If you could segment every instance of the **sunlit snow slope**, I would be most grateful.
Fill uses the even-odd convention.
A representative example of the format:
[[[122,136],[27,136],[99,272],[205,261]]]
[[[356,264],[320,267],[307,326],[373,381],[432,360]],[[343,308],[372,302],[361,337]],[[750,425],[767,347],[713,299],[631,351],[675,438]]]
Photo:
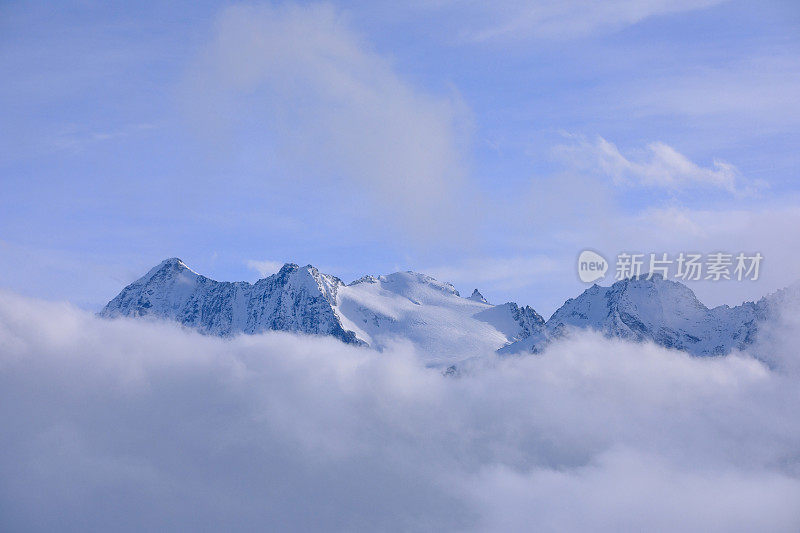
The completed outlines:
[[[462,298],[453,286],[418,273],[401,272],[379,277],[368,276],[348,285],[335,277],[321,273],[312,266],[284,265],[278,273],[251,284],[246,282],[219,282],[198,274],[187,267],[180,259],[173,258],[164,261],[126,288],[100,312],[103,317],[149,317],[170,319],[208,334],[227,336],[242,333],[250,334],[274,330],[334,336],[347,343],[364,344],[380,349],[395,341],[409,341],[433,362],[447,362],[494,350],[541,332],[545,321],[531,307],[520,307],[513,303],[492,306],[481,297]]]
[[[683,284],[667,280],[656,274],[650,279],[645,275],[619,281],[608,287],[593,285],[576,298],[567,300],[547,321],[544,334],[521,340],[500,350],[504,354],[540,351],[552,340],[568,333],[570,329],[593,329],[612,337],[638,341],[649,340],[666,347],[678,349],[702,356],[727,354],[734,349],[742,349],[754,342],[761,324],[771,319],[778,312],[780,299],[795,298],[799,290],[792,287],[779,291],[756,302],[747,302],[735,307],[725,305],[709,309],[698,300],[693,292]]]
[[[333,336],[345,342],[382,349],[394,342],[410,342],[432,363],[447,363],[486,353],[516,354],[542,351],[549,343],[575,329],[594,329],[608,336],[636,341],[648,341],[701,356],[722,355],[753,344],[762,325],[771,321],[784,300],[800,300],[799,284],[758,300],[733,307],[721,306],[709,309],[699,301],[688,287],[657,275],[620,280],[609,287],[594,285],[575,298],[568,300],[545,322],[532,308],[511,303],[491,305],[476,289],[469,298],[462,298],[453,286],[416,272],[399,272],[384,276],[367,276],[347,285],[337,277],[321,273],[311,265],[303,267],[288,263],[276,274],[255,282],[218,282],[193,272],[179,258],[167,259],[127,287],[100,312],[102,316],[154,317],[173,320],[208,334],[223,336],[258,333],[273,330]]]

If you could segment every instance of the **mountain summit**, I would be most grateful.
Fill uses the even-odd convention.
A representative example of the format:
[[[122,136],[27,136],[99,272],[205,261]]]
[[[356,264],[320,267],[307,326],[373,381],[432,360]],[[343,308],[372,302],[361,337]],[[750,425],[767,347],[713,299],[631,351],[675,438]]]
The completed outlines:
[[[278,273],[253,284],[245,282],[219,282],[198,274],[189,268],[178,257],[163,261],[144,276],[127,287],[116,297],[107,304],[100,314],[106,317],[129,316],[137,317],[148,316],[170,319],[208,334],[226,336],[237,333],[258,333],[270,330],[294,331],[315,334],[331,335],[347,343],[360,344],[354,333],[343,328],[341,321],[332,308],[335,303],[337,288],[343,284],[338,278],[321,273],[311,265],[303,267],[290,263],[285,264]]]
[[[368,345],[379,350],[398,341],[408,343],[433,363],[443,363],[497,351],[502,354],[541,352],[548,344],[575,329],[592,329],[614,338],[652,342],[700,356],[722,355],[752,345],[762,324],[777,316],[777,312],[788,300],[800,302],[800,286],[790,287],[757,301],[735,306],[705,307],[688,287],[657,275],[628,278],[605,288],[595,284],[577,297],[566,301],[546,322],[534,309],[511,302],[491,306],[476,288],[470,297],[462,298],[454,287],[424,274],[409,271],[380,276],[365,276],[348,284],[311,266],[286,263],[278,273],[255,282],[219,282],[198,274],[176,257],[163,261],[127,287],[99,313],[105,317],[151,317],[172,320],[207,334],[223,336],[260,333],[273,330],[332,336],[352,345]]]
[[[648,340],[665,347],[678,349],[701,356],[726,354],[734,349],[741,349],[753,342],[758,328],[758,321],[766,315],[767,300],[763,300],[757,304],[750,302],[734,307],[722,306],[710,309],[701,303],[691,289],[680,283],[667,280],[656,273],[652,277],[644,275],[621,280],[608,287],[593,285],[576,298],[567,300],[546,322],[545,337],[517,343],[504,348],[502,353],[540,352],[547,343],[562,336],[572,329],[592,329],[611,337],[640,341]]]
[[[468,299],[472,300],[473,301],[477,301],[483,303],[488,303],[488,302],[484,297],[478,290],[477,288],[476,288]]]
[[[151,317],[172,320],[207,334],[223,336],[258,333],[274,330],[333,336],[349,344],[368,345],[380,349],[399,340],[408,342],[433,362],[455,360],[492,351],[544,330],[544,320],[530,307],[519,307],[514,302],[492,307],[478,292],[478,298],[462,298],[452,285],[416,272],[399,272],[383,276],[365,276],[347,286],[337,277],[325,274],[310,265],[285,264],[278,273],[253,283],[241,282],[219,282],[196,273],[175,257],[164,261],[127,287],[104,307],[100,315],[106,317]]]

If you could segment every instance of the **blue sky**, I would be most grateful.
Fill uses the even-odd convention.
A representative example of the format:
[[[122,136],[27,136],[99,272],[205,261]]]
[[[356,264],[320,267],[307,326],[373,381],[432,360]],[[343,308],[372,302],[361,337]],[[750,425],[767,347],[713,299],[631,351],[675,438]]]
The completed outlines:
[[[800,6],[793,2],[680,1],[522,2],[416,1],[401,6],[388,2],[220,4],[216,3],[2,3],[0,20],[0,286],[47,299],[65,299],[94,310],[164,257],[179,256],[197,271],[219,280],[253,280],[285,261],[309,263],[346,280],[411,268],[454,283],[463,294],[478,286],[490,301],[527,303],[546,315],[583,288],[573,266],[579,251],[590,247],[612,257],[618,252],[759,251],[765,255],[762,279],[755,283],[699,283],[692,286],[707,304],[739,303],[798,280],[800,221]]]

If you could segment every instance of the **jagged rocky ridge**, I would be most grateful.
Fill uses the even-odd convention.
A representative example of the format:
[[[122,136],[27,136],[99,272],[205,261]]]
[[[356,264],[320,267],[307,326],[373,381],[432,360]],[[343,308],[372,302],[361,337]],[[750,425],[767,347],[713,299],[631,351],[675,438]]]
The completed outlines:
[[[381,349],[394,342],[409,342],[436,363],[451,361],[495,350],[502,354],[541,352],[549,343],[575,329],[594,329],[608,336],[636,341],[649,341],[700,356],[720,355],[752,345],[762,324],[772,319],[783,302],[800,300],[800,286],[790,287],[760,300],[733,307],[722,306],[709,309],[700,302],[688,287],[655,275],[621,280],[608,287],[593,285],[576,298],[570,299],[546,321],[530,307],[511,302],[492,306],[476,288],[469,298],[462,298],[453,286],[416,272],[399,272],[384,276],[367,276],[348,284],[309,265],[303,267],[288,263],[276,274],[255,282],[218,282],[193,272],[178,258],[164,261],[126,288],[101,311],[101,316],[153,317],[173,320],[207,334],[226,336],[257,333],[274,330],[333,336],[349,344],[366,345]]]
[[[544,329],[534,336],[518,341],[498,351],[506,354],[542,351],[549,343],[575,329],[593,329],[607,336],[637,341],[652,341],[662,346],[686,351],[697,356],[725,355],[734,349],[743,349],[755,342],[759,329],[763,324],[776,316],[782,302],[788,299],[797,300],[798,289],[789,287],[755,302],[747,302],[735,307],[723,306],[708,308],[700,302],[689,288],[680,283],[663,279],[658,273],[651,278],[647,275],[621,280],[608,287],[593,285],[576,298],[567,300],[547,321]]]
[[[321,273],[310,265],[302,268],[295,264],[285,264],[277,274],[251,284],[246,282],[219,282],[198,274],[189,268],[178,258],[166,259],[141,278],[128,286],[101,311],[101,316],[110,317],[124,316],[137,317],[149,316],[170,319],[208,334],[227,336],[238,333],[252,334],[272,330],[291,331],[315,334],[331,335],[347,343],[360,343],[353,332],[345,330],[333,309],[338,288],[343,283],[337,278]]]
[[[274,330],[333,336],[347,343],[367,345],[380,349],[393,342],[409,341],[433,360],[455,360],[471,354],[494,350],[537,333],[544,328],[544,320],[533,309],[512,303],[493,306],[482,298],[462,298],[453,286],[422,274],[411,272],[400,272],[385,276],[366,276],[348,285],[336,277],[321,273],[312,266],[284,265],[278,273],[253,283],[241,282],[219,282],[198,274],[186,266],[180,259],[172,258],[164,261],[125,289],[105,306],[100,315],[106,317],[150,317],[173,320],[207,334],[226,336],[257,333]]]

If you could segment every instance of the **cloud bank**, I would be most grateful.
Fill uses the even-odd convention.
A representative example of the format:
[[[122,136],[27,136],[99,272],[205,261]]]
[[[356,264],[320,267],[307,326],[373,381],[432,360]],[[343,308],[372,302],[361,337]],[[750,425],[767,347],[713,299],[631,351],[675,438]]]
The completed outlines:
[[[180,530],[521,531],[539,530],[796,531],[800,523],[800,438],[798,365],[781,363],[797,360],[797,324],[780,329],[769,366],[743,354],[700,360],[650,345],[631,345],[586,334],[556,345],[542,356],[472,363],[457,379],[420,365],[411,349],[402,345],[381,354],[328,340],[279,333],[228,340],[204,337],[168,324],[102,320],[64,304],[41,302],[2,292],[0,302],[0,530]]]
[[[286,6],[235,6],[222,11],[217,21],[215,34],[187,81],[188,104],[200,128],[213,132],[226,131],[244,144],[260,138],[261,145],[250,149],[279,159],[289,166],[294,181],[309,184],[305,194],[322,194],[324,199],[366,212],[380,225],[395,225],[419,239],[448,233],[468,222],[462,214],[467,178],[462,156],[471,129],[468,110],[456,95],[433,95],[415,86],[398,73],[389,59],[375,51],[350,26],[346,17],[332,6],[320,4]],[[345,200],[348,195],[366,199],[350,206]],[[240,147],[242,157],[253,157]]]

